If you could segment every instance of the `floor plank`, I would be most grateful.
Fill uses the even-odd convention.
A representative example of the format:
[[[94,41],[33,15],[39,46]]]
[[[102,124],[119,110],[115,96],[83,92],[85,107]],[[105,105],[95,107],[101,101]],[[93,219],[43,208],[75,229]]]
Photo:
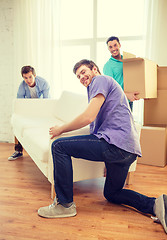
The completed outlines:
[[[5,143],[0,143],[0,164],[1,168],[0,175],[0,240],[49,240],[55,239],[56,240],[166,240],[167,236],[160,224],[156,224],[151,220],[150,216],[143,215],[136,211],[127,207],[112,204],[107,202],[103,196],[103,190],[104,178],[79,182],[74,184],[74,197],[77,207],[77,216],[72,218],[58,219],[45,219],[38,216],[37,213],[38,208],[52,203],[50,196],[50,184],[34,163],[25,152],[23,157],[14,161],[8,161],[7,159],[13,152],[13,144]],[[147,195],[156,197],[167,191],[167,167],[163,168],[138,164],[134,177],[133,185],[129,187],[134,190]]]

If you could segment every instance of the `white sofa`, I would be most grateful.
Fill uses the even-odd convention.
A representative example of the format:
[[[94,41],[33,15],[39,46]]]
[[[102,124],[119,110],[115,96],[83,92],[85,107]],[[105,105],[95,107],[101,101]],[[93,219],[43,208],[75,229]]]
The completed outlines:
[[[53,195],[53,165],[51,151],[51,142],[49,134],[49,128],[56,125],[60,125],[71,120],[82,112],[87,106],[87,97],[83,95],[76,94],[69,92],[63,92],[59,99],[15,99],[13,106],[13,112],[11,121],[14,135],[17,140],[21,143],[23,147],[33,160],[41,171],[47,178],[52,185],[52,197]],[[96,162],[86,161],[82,159],[77,159],[73,158],[73,176],[74,182],[82,180],[91,179],[101,177],[104,175],[104,163],[100,162]],[[89,134],[89,127],[85,127],[85,128],[64,134],[61,136],[67,136]],[[131,166],[129,172],[134,172],[136,168],[136,160]]]

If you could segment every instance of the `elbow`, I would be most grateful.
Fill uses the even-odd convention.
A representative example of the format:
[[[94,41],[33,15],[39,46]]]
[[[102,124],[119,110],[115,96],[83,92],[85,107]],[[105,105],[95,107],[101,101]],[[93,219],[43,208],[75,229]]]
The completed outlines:
[[[92,123],[96,118],[97,117],[90,116],[92,117],[88,117],[87,120],[88,124]]]

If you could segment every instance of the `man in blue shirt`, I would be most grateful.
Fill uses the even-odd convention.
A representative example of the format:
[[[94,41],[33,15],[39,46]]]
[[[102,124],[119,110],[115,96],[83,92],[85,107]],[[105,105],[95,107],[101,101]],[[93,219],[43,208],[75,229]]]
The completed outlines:
[[[86,59],[83,59],[75,65],[73,70],[80,82],[87,88],[89,106],[82,113],[72,121],[63,125],[51,127],[49,132],[52,138],[59,136],[63,133],[79,129],[90,124],[90,135],[84,135],[68,137],[61,137],[55,140],[52,144],[52,151],[54,170],[54,181],[56,196],[55,201],[50,205],[39,209],[38,214],[43,217],[50,218],[54,218],[71,217],[77,214],[75,203],[73,201],[73,176],[72,161],[71,157],[80,158],[92,161],[104,162],[107,170],[104,191],[104,197],[110,202],[118,204],[124,204],[135,208],[143,213],[148,213],[158,217],[162,224],[167,233],[167,202],[167,195],[164,194],[158,198],[152,197],[148,197],[132,190],[123,188],[130,165],[134,162],[137,156],[141,156],[141,152],[139,138],[135,126],[127,98],[119,84],[112,78],[108,76],[102,76],[98,68],[94,62]]]
[[[121,45],[118,37],[113,36],[109,38],[108,39],[106,43],[111,54],[111,56],[110,58],[104,66],[103,71],[104,74],[112,77],[117,81],[123,90],[124,90],[123,73],[123,64],[121,60],[123,57],[120,52]],[[131,93],[129,92],[125,92],[126,95],[129,101],[130,107],[132,111],[133,107],[133,101],[138,100],[139,100],[138,96],[139,92],[135,92]]]
[[[17,98],[49,98],[49,89],[50,89],[49,85],[46,80],[38,76],[36,76],[35,70],[33,67],[29,66],[23,66],[21,70],[21,74],[24,80],[21,83],[18,90],[17,94]],[[23,154],[23,148],[20,142],[19,141],[16,145],[15,143],[15,152],[7,159],[10,160],[14,160],[22,156]]]

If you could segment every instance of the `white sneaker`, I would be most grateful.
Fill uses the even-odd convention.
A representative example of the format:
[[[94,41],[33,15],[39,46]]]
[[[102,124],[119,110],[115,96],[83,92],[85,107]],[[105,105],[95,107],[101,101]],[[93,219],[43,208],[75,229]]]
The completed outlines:
[[[166,233],[167,233],[167,195],[164,194],[162,195],[155,200],[154,211],[154,212],[162,225]]]
[[[39,208],[38,213],[39,216],[47,218],[59,218],[72,217],[76,215],[77,214],[76,207],[75,203],[72,203],[69,207],[65,207],[60,204],[61,203],[56,203],[54,200],[54,203],[48,206]]]

